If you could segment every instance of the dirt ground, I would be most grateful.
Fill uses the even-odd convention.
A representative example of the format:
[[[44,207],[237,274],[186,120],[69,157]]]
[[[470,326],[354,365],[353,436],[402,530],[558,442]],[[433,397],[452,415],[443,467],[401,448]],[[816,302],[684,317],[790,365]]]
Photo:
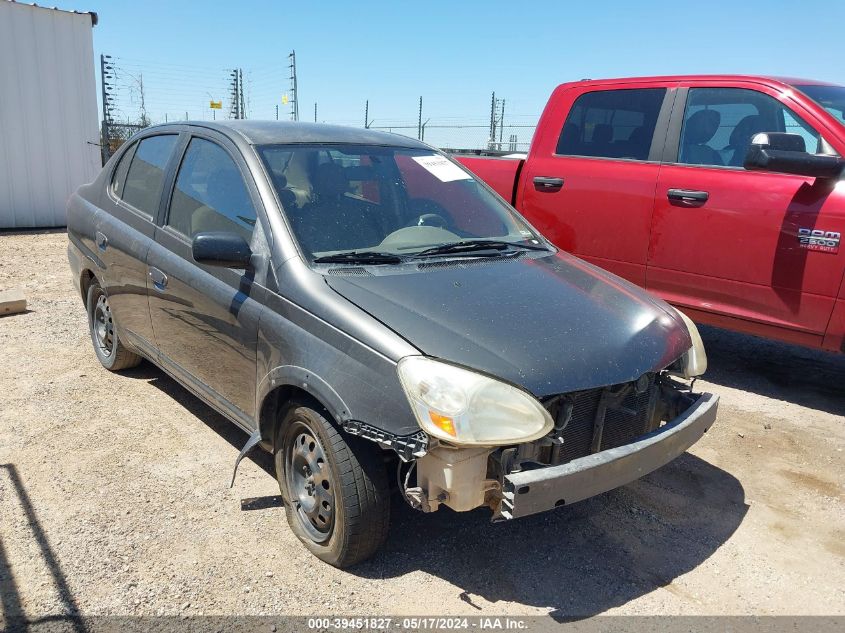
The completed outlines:
[[[234,460],[247,436],[148,363],[121,375],[102,370],[91,349],[82,303],[73,290],[66,261],[66,235],[57,233],[0,235],[0,288],[22,287],[30,300],[28,313],[0,318],[0,592],[4,614],[33,619],[75,611],[85,615],[112,614],[426,614],[586,616],[596,614],[845,614],[845,359],[711,329],[703,329],[711,367],[700,387],[722,396],[718,423],[688,454],[634,484],[556,512],[493,526],[486,512],[418,514],[396,501],[390,539],[376,558],[347,572],[328,567],[306,552],[286,526],[270,461],[261,454],[243,464],[234,489],[227,488]]]

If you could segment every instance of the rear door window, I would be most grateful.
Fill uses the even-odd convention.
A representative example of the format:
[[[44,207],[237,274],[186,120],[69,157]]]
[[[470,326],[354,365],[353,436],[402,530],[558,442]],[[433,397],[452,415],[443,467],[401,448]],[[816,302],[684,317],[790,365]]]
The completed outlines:
[[[156,215],[161,198],[165,168],[179,136],[173,134],[148,137],[140,141],[129,168],[122,196],[123,200],[151,218]]]
[[[648,159],[659,113],[666,94],[666,88],[647,88],[588,92],[578,97],[572,107],[560,134],[556,151],[558,155],[582,156],[644,160]]]

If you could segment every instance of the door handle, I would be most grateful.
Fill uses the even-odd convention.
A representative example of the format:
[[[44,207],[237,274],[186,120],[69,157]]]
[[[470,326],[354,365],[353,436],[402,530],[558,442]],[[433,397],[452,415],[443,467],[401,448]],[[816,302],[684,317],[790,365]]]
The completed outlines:
[[[149,267],[148,273],[151,280],[155,288],[160,291],[164,291],[167,285],[168,280],[167,276],[164,272],[159,269],[155,267]]]
[[[709,193],[705,191],[701,191],[680,189],[669,189],[667,192],[667,196],[669,200],[683,202],[689,204],[704,204],[709,198]]]
[[[537,176],[533,178],[533,183],[536,190],[546,192],[555,192],[560,190],[564,186],[564,181],[562,178],[554,177],[547,177]]]
[[[106,236],[101,232],[97,231],[95,237],[96,244],[100,251],[105,251],[108,245],[108,240]]]

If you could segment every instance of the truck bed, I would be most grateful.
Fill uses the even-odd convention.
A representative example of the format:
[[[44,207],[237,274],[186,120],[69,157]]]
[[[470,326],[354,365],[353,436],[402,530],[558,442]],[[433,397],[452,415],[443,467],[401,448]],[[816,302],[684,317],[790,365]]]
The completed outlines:
[[[526,159],[517,155],[486,155],[481,152],[476,153],[452,153],[453,157],[493,188],[501,196],[512,205],[515,203],[516,186],[519,174]]]

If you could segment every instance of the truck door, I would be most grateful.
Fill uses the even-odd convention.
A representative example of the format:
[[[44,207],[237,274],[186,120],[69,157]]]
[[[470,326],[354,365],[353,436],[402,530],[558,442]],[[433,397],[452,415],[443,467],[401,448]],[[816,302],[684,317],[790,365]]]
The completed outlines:
[[[556,93],[539,127],[540,135],[534,140],[530,156],[526,163],[517,205],[538,229],[559,247],[644,287],[649,233],[660,154],[675,91],[665,85],[644,83],[634,88],[617,89],[614,85],[593,85],[573,87]],[[555,112],[568,112],[563,126],[554,123]]]
[[[669,301],[688,310],[701,321],[737,328],[736,318],[746,322],[740,329],[767,334],[765,328],[782,328],[770,334],[799,343],[818,344],[828,322],[843,273],[845,253],[838,248],[821,248],[802,238],[816,230],[839,233],[845,231],[845,193],[830,180],[759,171],[746,171],[742,165],[752,135],[764,131],[797,133],[803,137],[808,152],[833,151],[809,122],[812,116],[795,103],[786,104],[775,90],[751,82],[715,85],[711,82],[680,88],[669,129],[665,156],[658,180],[648,259],[647,288]]]

